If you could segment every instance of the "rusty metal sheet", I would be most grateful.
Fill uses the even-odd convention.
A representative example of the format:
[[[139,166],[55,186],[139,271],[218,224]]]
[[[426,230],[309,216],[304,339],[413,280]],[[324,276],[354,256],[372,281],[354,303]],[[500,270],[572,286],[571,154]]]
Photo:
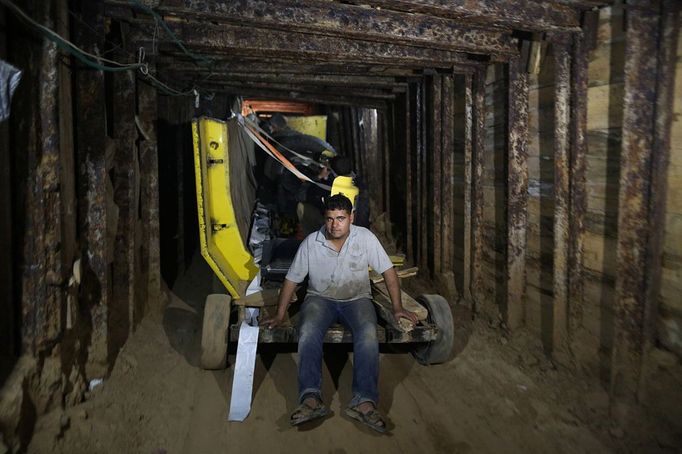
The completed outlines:
[[[159,7],[159,12],[169,17],[174,16],[185,21],[195,19],[244,25],[251,29],[280,30],[303,32],[311,35],[323,35],[371,41],[382,43],[393,43],[481,54],[516,54],[516,48],[510,32],[505,30],[490,30],[469,25],[463,26],[460,22],[444,18],[422,15],[403,14],[390,10],[359,7],[341,3],[313,0],[245,0],[238,2],[223,0],[208,2],[201,0],[185,0],[184,7]],[[112,6],[111,14],[116,14],[116,7],[129,7],[128,2],[109,0],[106,4]]]
[[[480,25],[490,27],[538,31],[562,30],[567,31],[578,30],[580,23],[580,18],[578,12],[570,7],[552,2],[540,2],[532,0],[496,0],[492,2],[484,0],[459,0],[445,2],[441,0],[357,0],[358,4],[367,4],[387,9],[412,13],[419,13],[454,19],[463,23]]]
[[[569,136],[570,118],[570,35],[557,33],[548,37],[553,46],[554,62],[554,174],[554,216],[553,233],[554,237],[553,280],[553,355],[557,358],[561,358],[567,351],[568,333],[567,329],[568,321],[567,311],[568,303],[568,264],[569,224],[569,148],[570,140]]]
[[[522,66],[518,57],[509,60],[508,71],[508,164],[507,187],[507,252],[506,277],[507,281],[506,310],[506,323],[511,330],[521,326],[524,320],[526,279],[525,270],[526,242],[528,214],[527,210],[528,194],[528,152],[527,148],[528,136],[528,108],[529,98],[528,75]]]

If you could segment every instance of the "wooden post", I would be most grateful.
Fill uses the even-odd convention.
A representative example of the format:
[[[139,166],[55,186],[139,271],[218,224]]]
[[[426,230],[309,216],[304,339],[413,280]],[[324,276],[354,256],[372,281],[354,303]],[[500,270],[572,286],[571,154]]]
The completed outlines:
[[[472,263],[471,280],[471,294],[474,309],[478,311],[483,310],[483,302],[480,293],[482,286],[482,277],[481,270],[483,255],[483,189],[482,185],[483,173],[483,158],[485,151],[485,80],[486,76],[485,69],[476,70],[473,82],[472,129],[472,170],[471,193],[471,224],[472,232],[471,259]]]
[[[506,320],[508,328],[515,329],[522,325],[524,319],[526,278],[525,271],[526,238],[527,228],[528,176],[527,158],[528,116],[528,75],[522,67],[519,57],[513,57],[508,64],[508,92],[509,96],[508,123],[509,137],[508,141],[507,248],[507,271]]]
[[[555,357],[562,358],[567,351],[567,332],[568,266],[569,222],[569,143],[570,107],[570,65],[569,42],[570,35],[564,34],[552,34],[549,38],[553,44],[555,72],[554,111],[554,221],[553,234],[554,238],[553,287],[554,294],[553,307],[553,353]]]
[[[472,284],[472,274],[473,270],[472,255],[472,219],[472,202],[473,188],[472,165],[473,161],[472,157],[473,141],[473,83],[474,79],[472,74],[469,73],[465,75],[465,114],[464,137],[464,226],[463,259],[463,291],[465,300],[473,307]]]
[[[138,98],[138,114],[144,139],[140,144],[140,189],[142,228],[142,272],[146,279],[146,308],[139,306],[133,317],[136,325],[146,310],[160,310],[160,295],[161,287],[160,264],[159,204],[158,171],[158,155],[156,133],[157,103],[157,93],[153,87],[145,83],[139,83],[137,88]]]
[[[587,20],[582,32],[573,36],[572,62],[571,93],[572,94],[570,135],[571,139],[570,168],[570,240],[568,252],[568,335],[570,340],[578,327],[582,324],[584,283],[583,278],[583,258],[585,235],[585,228],[584,221],[587,208],[586,178],[587,166],[586,132],[587,128],[587,86],[588,52],[586,46],[592,39],[592,35],[596,33],[596,25]],[[594,15],[590,12],[584,15]]]
[[[110,326],[117,331],[111,334],[115,336],[116,349],[120,348],[133,330],[135,321],[136,274],[136,231],[139,207],[139,165],[136,141],[137,137],[137,129],[135,125],[135,75],[130,72],[113,74],[113,86],[115,95],[113,100],[113,133],[115,144],[114,169],[115,167],[114,200],[119,209],[118,228],[116,236],[113,269],[113,306],[110,312]]]
[[[82,255],[81,260],[83,280],[81,284],[81,305],[89,310],[91,334],[86,371],[86,377],[102,377],[108,373],[108,309],[112,295],[109,267],[107,228],[107,189],[108,179],[106,154],[107,142],[104,73],[96,70],[81,68],[76,72],[75,96],[76,104],[76,143],[78,152],[79,176],[78,191]],[[80,17],[90,28],[78,24],[75,28],[75,43],[88,52],[96,53],[103,48],[104,25],[103,4],[99,2],[80,1]]]
[[[661,190],[665,190],[665,167],[668,159],[672,94],[672,77],[674,73],[677,20],[674,10],[661,15],[661,3],[652,4],[643,0],[632,0],[633,8],[628,10],[628,26],[626,31],[623,132],[619,189],[619,204],[615,319],[611,379],[611,395],[622,401],[636,401],[642,365],[643,350],[646,343],[645,332],[651,332],[646,326],[658,293],[657,285],[660,280],[660,243],[664,221]]]
[[[444,273],[453,273],[454,263],[454,245],[455,241],[454,222],[454,144],[453,140],[454,128],[454,78],[452,74],[442,76],[442,147],[442,202],[441,235],[442,241],[441,268]],[[454,284],[454,274],[449,274],[452,279]]]
[[[441,224],[442,216],[442,176],[443,172],[442,163],[442,138],[441,107],[442,103],[441,96],[441,75],[435,75],[432,79],[432,86],[430,102],[431,112],[431,120],[429,138],[430,147],[429,154],[430,160],[429,173],[431,178],[426,177],[430,184],[430,192],[431,197],[427,206],[431,208],[429,228],[432,234],[431,254],[432,258],[429,265],[432,275],[439,275],[442,271],[442,228]]]

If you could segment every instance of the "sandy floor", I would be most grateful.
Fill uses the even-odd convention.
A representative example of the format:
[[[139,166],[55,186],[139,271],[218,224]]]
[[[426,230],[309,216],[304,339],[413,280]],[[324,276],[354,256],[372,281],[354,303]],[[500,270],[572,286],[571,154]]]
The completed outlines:
[[[232,350],[227,371],[207,372],[197,368],[202,306],[205,294],[196,289],[207,288],[206,271],[200,264],[169,294],[170,302],[161,318],[151,316],[145,319],[119,356],[110,378],[90,393],[85,403],[62,412],[55,412],[39,419],[29,453],[100,453],[327,452],[331,453],[424,452],[452,453],[483,452],[566,452],[653,451],[666,450],[655,439],[637,438],[612,424],[607,417],[608,398],[595,383],[573,377],[565,371],[556,370],[527,335],[519,334],[507,341],[499,331],[475,322],[465,348],[451,363],[424,368],[405,352],[382,352],[380,385],[381,395],[380,409],[389,417],[390,435],[378,435],[348,419],[341,410],[350,397],[353,355],[345,346],[333,346],[327,350],[324,371],[324,394],[334,413],[327,419],[298,429],[288,426],[289,413],[295,405],[297,356],[292,346],[262,346],[257,360],[252,413],[244,423],[226,422],[235,356]]]

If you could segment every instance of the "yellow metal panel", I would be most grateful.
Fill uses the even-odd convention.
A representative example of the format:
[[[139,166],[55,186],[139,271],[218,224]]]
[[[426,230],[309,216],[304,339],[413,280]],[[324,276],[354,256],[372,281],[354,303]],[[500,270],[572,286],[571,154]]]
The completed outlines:
[[[326,139],[327,116],[323,115],[319,115],[315,116],[286,116],[287,124],[289,127],[301,133],[317,137],[325,141]]]
[[[192,121],[193,130],[196,186],[201,250],[202,255],[227,289],[233,298],[239,298],[240,281],[252,281],[258,270],[249,251],[244,246],[244,242],[238,229],[230,191],[229,170],[228,133],[227,124],[222,121],[203,117]]]
[[[355,206],[356,198],[359,193],[359,189],[355,185],[352,177],[342,176],[337,176],[333,181],[331,192],[331,195],[342,194],[346,196],[351,202],[354,210]]]

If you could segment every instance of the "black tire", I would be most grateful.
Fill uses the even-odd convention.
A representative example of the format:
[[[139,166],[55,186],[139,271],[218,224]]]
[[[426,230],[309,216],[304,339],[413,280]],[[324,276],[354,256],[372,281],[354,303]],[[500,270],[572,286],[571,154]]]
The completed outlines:
[[[203,323],[201,345],[201,353],[200,364],[203,369],[212,370],[225,369],[227,360],[226,356],[227,352],[231,296],[223,294],[212,294],[207,297],[204,309]]]
[[[432,324],[435,324],[438,329],[438,334],[436,339],[413,350],[412,353],[419,363],[423,365],[438,364],[444,363],[450,360],[454,357],[454,323],[451,309],[446,299],[439,295],[422,295],[416,300],[428,309],[428,316],[427,321]]]

